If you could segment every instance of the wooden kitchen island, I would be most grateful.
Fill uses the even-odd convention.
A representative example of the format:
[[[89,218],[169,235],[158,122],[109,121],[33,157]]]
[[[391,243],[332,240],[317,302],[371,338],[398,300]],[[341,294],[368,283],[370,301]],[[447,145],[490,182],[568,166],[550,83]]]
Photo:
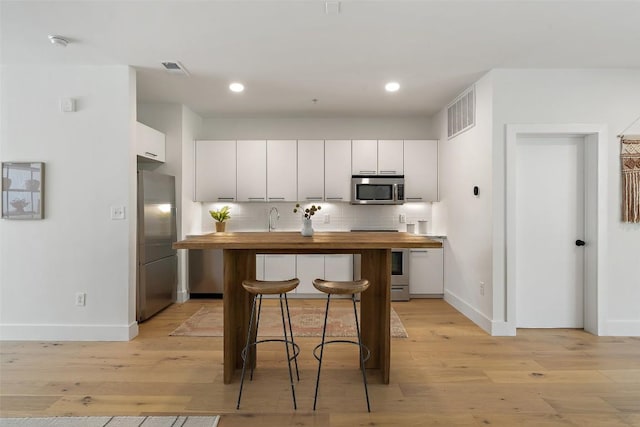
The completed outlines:
[[[361,330],[363,343],[371,350],[371,356],[366,366],[371,369],[379,369],[383,383],[389,384],[390,356],[391,269],[391,248],[432,248],[441,247],[442,243],[425,237],[406,233],[370,232],[317,232],[311,237],[304,237],[298,232],[227,232],[191,237],[173,244],[174,249],[222,249],[224,261],[224,383],[231,383],[235,370],[242,367],[241,351],[245,343],[251,307],[251,296],[241,286],[243,279],[256,279],[256,254],[361,254],[361,277],[370,280],[370,288],[361,295]]]

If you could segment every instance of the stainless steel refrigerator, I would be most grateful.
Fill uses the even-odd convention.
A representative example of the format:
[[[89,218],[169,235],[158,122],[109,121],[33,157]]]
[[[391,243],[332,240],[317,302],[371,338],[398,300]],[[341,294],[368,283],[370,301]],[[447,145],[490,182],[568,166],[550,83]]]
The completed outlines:
[[[138,170],[138,177],[137,270],[137,320],[141,322],[149,318],[175,301],[177,290],[177,252],[172,247],[172,243],[176,241],[176,223],[175,180],[173,176],[165,175],[144,170]]]

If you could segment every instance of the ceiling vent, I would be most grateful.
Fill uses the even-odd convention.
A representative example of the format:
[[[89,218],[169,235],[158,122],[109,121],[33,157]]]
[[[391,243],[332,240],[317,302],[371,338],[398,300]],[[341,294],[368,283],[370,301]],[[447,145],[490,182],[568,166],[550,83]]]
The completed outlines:
[[[180,74],[188,76],[190,74],[189,73],[186,69],[179,61],[174,61],[176,62],[162,62],[163,67],[170,73],[175,74]]]
[[[448,140],[469,129],[475,125],[475,86],[471,86],[471,87],[458,96],[447,108]]]

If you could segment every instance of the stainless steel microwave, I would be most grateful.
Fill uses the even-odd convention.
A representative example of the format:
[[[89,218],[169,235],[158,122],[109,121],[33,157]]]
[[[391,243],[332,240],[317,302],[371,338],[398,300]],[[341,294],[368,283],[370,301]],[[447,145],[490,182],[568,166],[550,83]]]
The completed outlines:
[[[386,176],[353,175],[351,189],[351,204],[363,204],[382,205],[389,204],[391,205],[404,203],[404,175]]]

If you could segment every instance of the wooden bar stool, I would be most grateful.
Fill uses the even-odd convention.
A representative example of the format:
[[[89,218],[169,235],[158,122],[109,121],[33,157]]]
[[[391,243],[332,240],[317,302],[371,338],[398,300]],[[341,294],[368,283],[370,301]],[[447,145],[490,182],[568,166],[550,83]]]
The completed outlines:
[[[371,412],[370,408],[365,367],[365,362],[370,358],[370,350],[362,344],[356,306],[356,300],[355,295],[365,291],[369,286],[369,281],[365,279],[354,281],[327,281],[320,279],[314,279],[313,284],[316,289],[327,294],[327,300],[322,338],[322,342],[314,348],[313,355],[319,361],[313,409],[315,410],[317,401],[318,391],[323,354],[325,345],[333,343],[346,343],[358,345],[359,349],[360,363],[363,379],[368,412]],[[347,340],[325,340],[330,299],[333,294],[338,295],[351,295],[353,305],[357,336],[357,341]],[[320,356],[317,355],[317,349],[320,349]]]
[[[287,281],[274,281],[246,280],[242,282],[243,288],[248,292],[253,295],[253,299],[250,322],[248,327],[246,344],[241,353],[243,364],[241,378],[241,382],[237,405],[237,409],[239,409],[242,393],[247,361],[249,354],[249,350],[260,343],[271,342],[285,342],[294,409],[297,409],[294,385],[291,364],[292,359],[295,363],[295,367],[297,379],[299,382],[299,376],[297,358],[300,352],[300,348],[294,341],[291,324],[288,302],[286,293],[295,289],[299,283],[299,279],[295,278]],[[280,307],[284,337],[283,339],[269,339],[259,340],[257,339],[263,295],[274,295],[279,294]],[[256,309],[256,303],[258,299],[259,301],[257,312],[256,329],[252,331]],[[285,311],[283,305],[283,298],[285,304],[288,323],[288,333],[285,321]],[[250,380],[252,380],[254,367],[252,365]],[[253,331],[255,335],[251,335]]]

